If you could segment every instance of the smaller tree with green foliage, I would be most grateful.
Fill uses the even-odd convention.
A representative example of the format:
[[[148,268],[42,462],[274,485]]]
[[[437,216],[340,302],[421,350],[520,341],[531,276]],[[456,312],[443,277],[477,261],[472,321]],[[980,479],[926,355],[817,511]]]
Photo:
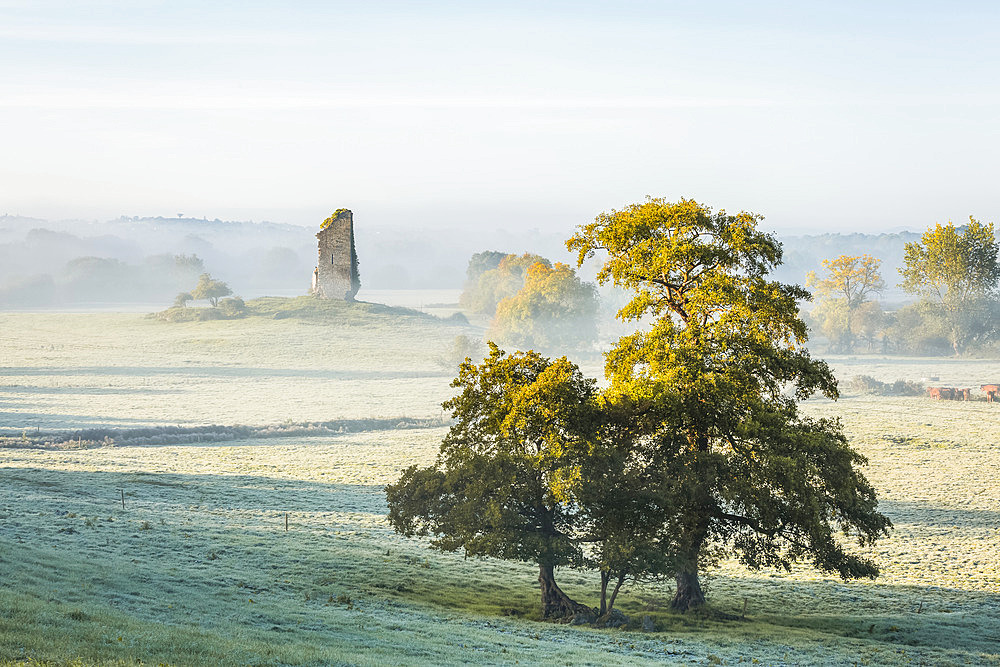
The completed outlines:
[[[577,367],[564,357],[553,361],[531,351],[507,354],[491,343],[489,356],[479,365],[465,361],[452,385],[462,391],[444,404],[456,420],[442,442],[437,462],[429,468],[409,467],[397,482],[386,487],[390,524],[403,535],[433,535],[432,546],[445,551],[462,550],[467,555],[537,563],[544,618],[555,618],[593,613],[589,608],[571,599],[555,582],[555,567],[582,564],[580,515],[573,510],[572,493],[578,481],[578,465],[595,426],[594,381],[584,378]]]
[[[175,307],[186,307],[188,302],[193,300],[194,298],[191,293],[187,292],[181,292],[175,297],[174,304]]]
[[[466,287],[472,286],[476,285],[481,275],[498,267],[500,263],[508,254],[500,251],[485,251],[473,254],[469,261],[466,271]]]
[[[938,224],[924,233],[921,240],[905,244],[904,265],[900,270],[903,280],[901,287],[908,292],[919,295],[927,305],[928,314],[936,313],[945,323],[952,348],[956,355],[962,353],[970,344],[988,337],[996,331],[995,321],[997,288],[1000,281],[1000,263],[997,256],[998,248],[993,223],[983,224],[971,217],[969,223],[961,233],[950,221],[947,225]]]
[[[197,285],[191,293],[192,298],[199,300],[204,299],[209,301],[212,307],[216,307],[220,298],[231,295],[232,291],[226,283],[220,280],[213,279],[208,273],[203,273],[200,277]]]
[[[904,306],[887,317],[886,336],[891,342],[894,349],[901,352],[920,355],[945,355],[954,351],[950,339],[950,330],[938,306],[924,300]]]

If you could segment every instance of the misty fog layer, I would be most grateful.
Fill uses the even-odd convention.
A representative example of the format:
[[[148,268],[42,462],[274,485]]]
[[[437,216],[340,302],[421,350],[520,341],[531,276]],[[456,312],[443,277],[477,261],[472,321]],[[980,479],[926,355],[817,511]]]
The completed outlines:
[[[123,218],[107,221],[52,221],[6,215],[0,218],[0,309],[119,304],[140,304],[157,307],[169,304],[178,292],[192,289],[202,271],[227,282],[236,294],[248,299],[264,295],[293,296],[307,293],[317,253],[315,229],[296,225],[262,222],[237,222],[184,218]],[[494,250],[509,253],[536,253],[554,261],[575,262],[563,244],[572,231],[514,233],[500,229],[483,231],[474,227],[415,231],[402,221],[397,228],[372,228],[365,225],[363,212],[358,212],[355,230],[363,290],[461,289],[470,257],[479,251]],[[884,259],[883,270],[891,285],[902,262],[903,245],[920,237],[916,233],[904,232],[892,234],[831,234],[782,237],[786,259],[774,276],[781,281],[804,283],[806,274],[820,266],[821,260],[843,254],[870,253]],[[889,302],[902,299],[901,293],[891,288],[882,297]],[[583,279],[593,279],[594,266],[590,263],[580,271]]]

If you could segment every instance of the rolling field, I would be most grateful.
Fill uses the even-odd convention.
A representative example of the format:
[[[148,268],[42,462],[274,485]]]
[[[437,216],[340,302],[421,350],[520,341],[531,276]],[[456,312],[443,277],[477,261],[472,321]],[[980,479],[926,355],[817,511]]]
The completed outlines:
[[[640,664],[891,665],[1000,664],[1000,405],[847,395],[837,402],[812,400],[804,408],[812,415],[841,418],[854,446],[871,459],[867,470],[896,529],[872,550],[884,573],[876,582],[842,582],[801,567],[791,573],[751,572],[724,562],[706,578],[710,603],[720,614],[700,617],[671,614],[669,583],[631,587],[618,605],[636,624],[648,614],[656,630],[599,630],[538,622],[536,571],[529,565],[440,554],[388,530],[382,488],[410,464],[431,462],[444,432],[440,402],[449,396],[452,373],[439,363],[455,335],[469,330],[432,319],[381,312],[355,317],[233,320],[169,324],[133,314],[0,314],[0,549],[0,664],[512,664]],[[831,359],[839,378],[864,373],[885,381],[939,376],[941,384],[971,386],[1000,380],[1000,361],[859,359]],[[582,602],[595,603],[599,582],[594,572],[560,571],[560,583]],[[73,434],[89,428],[107,436],[73,441]],[[599,373],[599,360],[584,367],[591,376]]]

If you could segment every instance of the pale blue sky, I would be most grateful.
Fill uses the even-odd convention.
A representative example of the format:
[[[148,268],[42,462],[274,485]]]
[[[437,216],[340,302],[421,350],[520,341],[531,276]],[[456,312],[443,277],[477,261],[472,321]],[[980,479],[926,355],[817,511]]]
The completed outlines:
[[[779,230],[879,231],[902,227],[917,229],[948,219],[1000,219],[995,161],[1000,153],[1000,9],[991,3],[501,2],[238,2],[0,2],[0,212],[50,218],[176,214],[314,224],[338,206],[353,208],[360,225],[475,225],[564,230],[643,196],[693,197],[718,208],[754,210]]]

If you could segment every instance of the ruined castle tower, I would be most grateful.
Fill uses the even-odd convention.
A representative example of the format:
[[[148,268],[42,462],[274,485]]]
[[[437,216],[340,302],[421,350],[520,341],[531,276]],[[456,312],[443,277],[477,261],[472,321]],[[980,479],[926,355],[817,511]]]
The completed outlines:
[[[313,273],[311,293],[321,298],[352,301],[360,288],[360,280],[354,240],[352,211],[346,209],[339,209],[322,223],[320,232],[316,234],[318,241],[318,264]]]

